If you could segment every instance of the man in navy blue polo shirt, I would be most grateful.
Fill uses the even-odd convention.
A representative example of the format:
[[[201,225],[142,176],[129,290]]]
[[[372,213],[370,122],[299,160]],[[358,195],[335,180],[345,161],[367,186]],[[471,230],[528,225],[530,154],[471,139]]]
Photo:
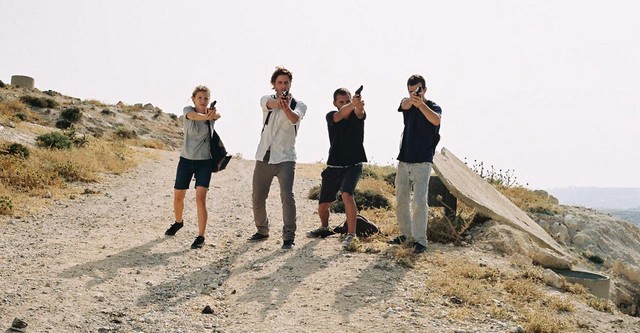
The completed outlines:
[[[329,154],[326,167],[321,174],[322,180],[319,201],[318,212],[321,223],[321,227],[307,233],[307,237],[314,238],[319,237],[323,238],[334,233],[329,228],[330,207],[336,199],[336,195],[339,191],[344,204],[347,223],[347,234],[342,244],[344,249],[349,249],[356,236],[357,207],[354,197],[356,187],[362,173],[363,164],[367,159],[363,144],[364,138],[365,104],[359,92],[352,98],[351,93],[345,88],[338,88],[333,95],[333,103],[337,110],[328,112],[326,116],[330,145]]]
[[[421,75],[412,75],[408,80],[407,85],[409,96],[402,99],[398,112],[402,112],[404,123],[400,152],[397,158],[399,162],[395,181],[397,205],[396,212],[400,235],[388,242],[392,244],[400,244],[412,240],[415,253],[422,253],[426,251],[427,239],[426,235],[428,214],[427,197],[428,186],[435,149],[439,141],[439,130],[441,118],[441,109],[434,101],[427,100],[424,96],[427,90],[425,80]],[[413,190],[413,197],[410,195]]]

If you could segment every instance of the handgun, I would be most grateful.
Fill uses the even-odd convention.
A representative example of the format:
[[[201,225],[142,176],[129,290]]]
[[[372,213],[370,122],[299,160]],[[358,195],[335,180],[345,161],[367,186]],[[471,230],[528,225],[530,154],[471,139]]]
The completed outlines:
[[[284,90],[286,91],[283,91],[281,97],[282,99],[286,99],[287,98],[289,94],[288,90]]]
[[[422,91],[422,86],[420,86],[414,91],[414,95],[416,95],[416,96],[420,94]]]
[[[217,102],[217,100],[214,100],[210,105],[210,107],[208,108],[212,109],[214,108]]]
[[[363,85],[362,85],[355,91],[355,95],[361,95],[361,93],[363,89]]]

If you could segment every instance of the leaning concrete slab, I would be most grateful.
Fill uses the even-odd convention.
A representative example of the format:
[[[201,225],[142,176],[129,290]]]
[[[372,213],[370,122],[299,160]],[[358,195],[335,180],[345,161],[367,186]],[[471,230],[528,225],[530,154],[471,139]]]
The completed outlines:
[[[442,148],[441,152],[436,154],[433,165],[436,172],[450,192],[454,194],[456,198],[471,207],[476,208],[478,212],[500,223],[504,223],[529,234],[540,246],[553,250],[558,254],[569,259],[570,257],[558,243],[541,227],[520,209],[471,169],[446,148]]]

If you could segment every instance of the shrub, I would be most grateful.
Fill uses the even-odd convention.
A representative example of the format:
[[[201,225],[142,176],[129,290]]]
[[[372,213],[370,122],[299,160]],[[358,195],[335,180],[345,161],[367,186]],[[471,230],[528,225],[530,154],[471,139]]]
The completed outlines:
[[[360,211],[364,209],[373,209],[380,208],[387,209],[391,207],[390,201],[381,193],[373,190],[367,189],[362,190],[356,189],[354,195],[357,208]],[[336,196],[336,200],[331,207],[331,211],[335,213],[345,213],[344,206],[339,192]],[[307,197],[312,200],[318,200],[320,193],[320,186],[316,186],[310,189]]]
[[[74,146],[80,148],[85,146],[88,144],[88,140],[86,136],[86,135],[81,134],[77,134],[75,129],[72,125],[70,128],[64,131],[63,132],[65,136],[67,136]]]
[[[72,124],[70,121],[66,119],[61,118],[56,121],[55,127],[61,129],[66,129],[72,126]]]
[[[25,146],[21,144],[17,143],[12,143],[14,144],[9,145],[7,149],[10,155],[15,155],[24,158],[28,158],[30,153],[29,149]]]
[[[171,113],[170,115],[171,119],[176,120],[178,119],[176,118],[178,118],[176,114]]]
[[[42,147],[50,149],[71,149],[72,142],[66,134],[59,132],[51,132],[47,133],[41,135],[36,138],[37,144]]]
[[[11,198],[7,196],[0,196],[0,215],[9,215],[11,214],[13,210],[13,206]]]
[[[393,172],[388,174],[384,177],[385,182],[393,186],[395,186],[396,171]]]
[[[71,123],[75,123],[77,122],[81,119],[82,115],[80,109],[73,107],[75,108],[70,108],[63,111],[61,113],[60,117],[70,122]]]
[[[1,79],[0,81],[0,88],[5,88],[6,85],[5,84]]]
[[[51,90],[47,90],[42,92],[50,96],[57,96],[61,95],[61,94],[55,91]]]
[[[86,176],[81,167],[72,161],[60,161],[62,162],[57,162],[52,165],[54,171],[61,177],[65,180],[70,182],[73,181],[83,181],[87,182],[92,180],[90,177]]]
[[[114,134],[117,138],[126,139],[132,139],[137,138],[137,133],[133,130],[129,129],[124,126],[121,125],[116,128]]]
[[[15,117],[20,120],[22,121],[26,121],[28,118],[28,117],[25,113],[19,112],[21,113],[16,113]]]
[[[20,97],[20,100],[25,103],[34,107],[45,108],[54,108],[58,106],[58,104],[54,99],[38,97],[27,95]]]

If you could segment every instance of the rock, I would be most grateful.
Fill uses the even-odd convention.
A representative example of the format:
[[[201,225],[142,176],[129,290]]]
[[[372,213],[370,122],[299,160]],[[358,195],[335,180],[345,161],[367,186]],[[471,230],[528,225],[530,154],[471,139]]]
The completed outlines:
[[[25,330],[28,325],[26,322],[21,319],[17,318],[14,318],[14,320],[12,322],[11,330],[18,332],[25,332]]]
[[[203,314],[213,314],[214,312],[212,308],[208,305],[207,306],[206,305],[202,311]]]
[[[523,333],[525,332],[523,327],[521,326],[517,326],[513,328],[508,332],[511,333]]]
[[[546,269],[543,274],[543,279],[546,284],[553,287],[557,289],[561,289],[563,287],[564,283],[564,279],[551,270],[550,269]]]

